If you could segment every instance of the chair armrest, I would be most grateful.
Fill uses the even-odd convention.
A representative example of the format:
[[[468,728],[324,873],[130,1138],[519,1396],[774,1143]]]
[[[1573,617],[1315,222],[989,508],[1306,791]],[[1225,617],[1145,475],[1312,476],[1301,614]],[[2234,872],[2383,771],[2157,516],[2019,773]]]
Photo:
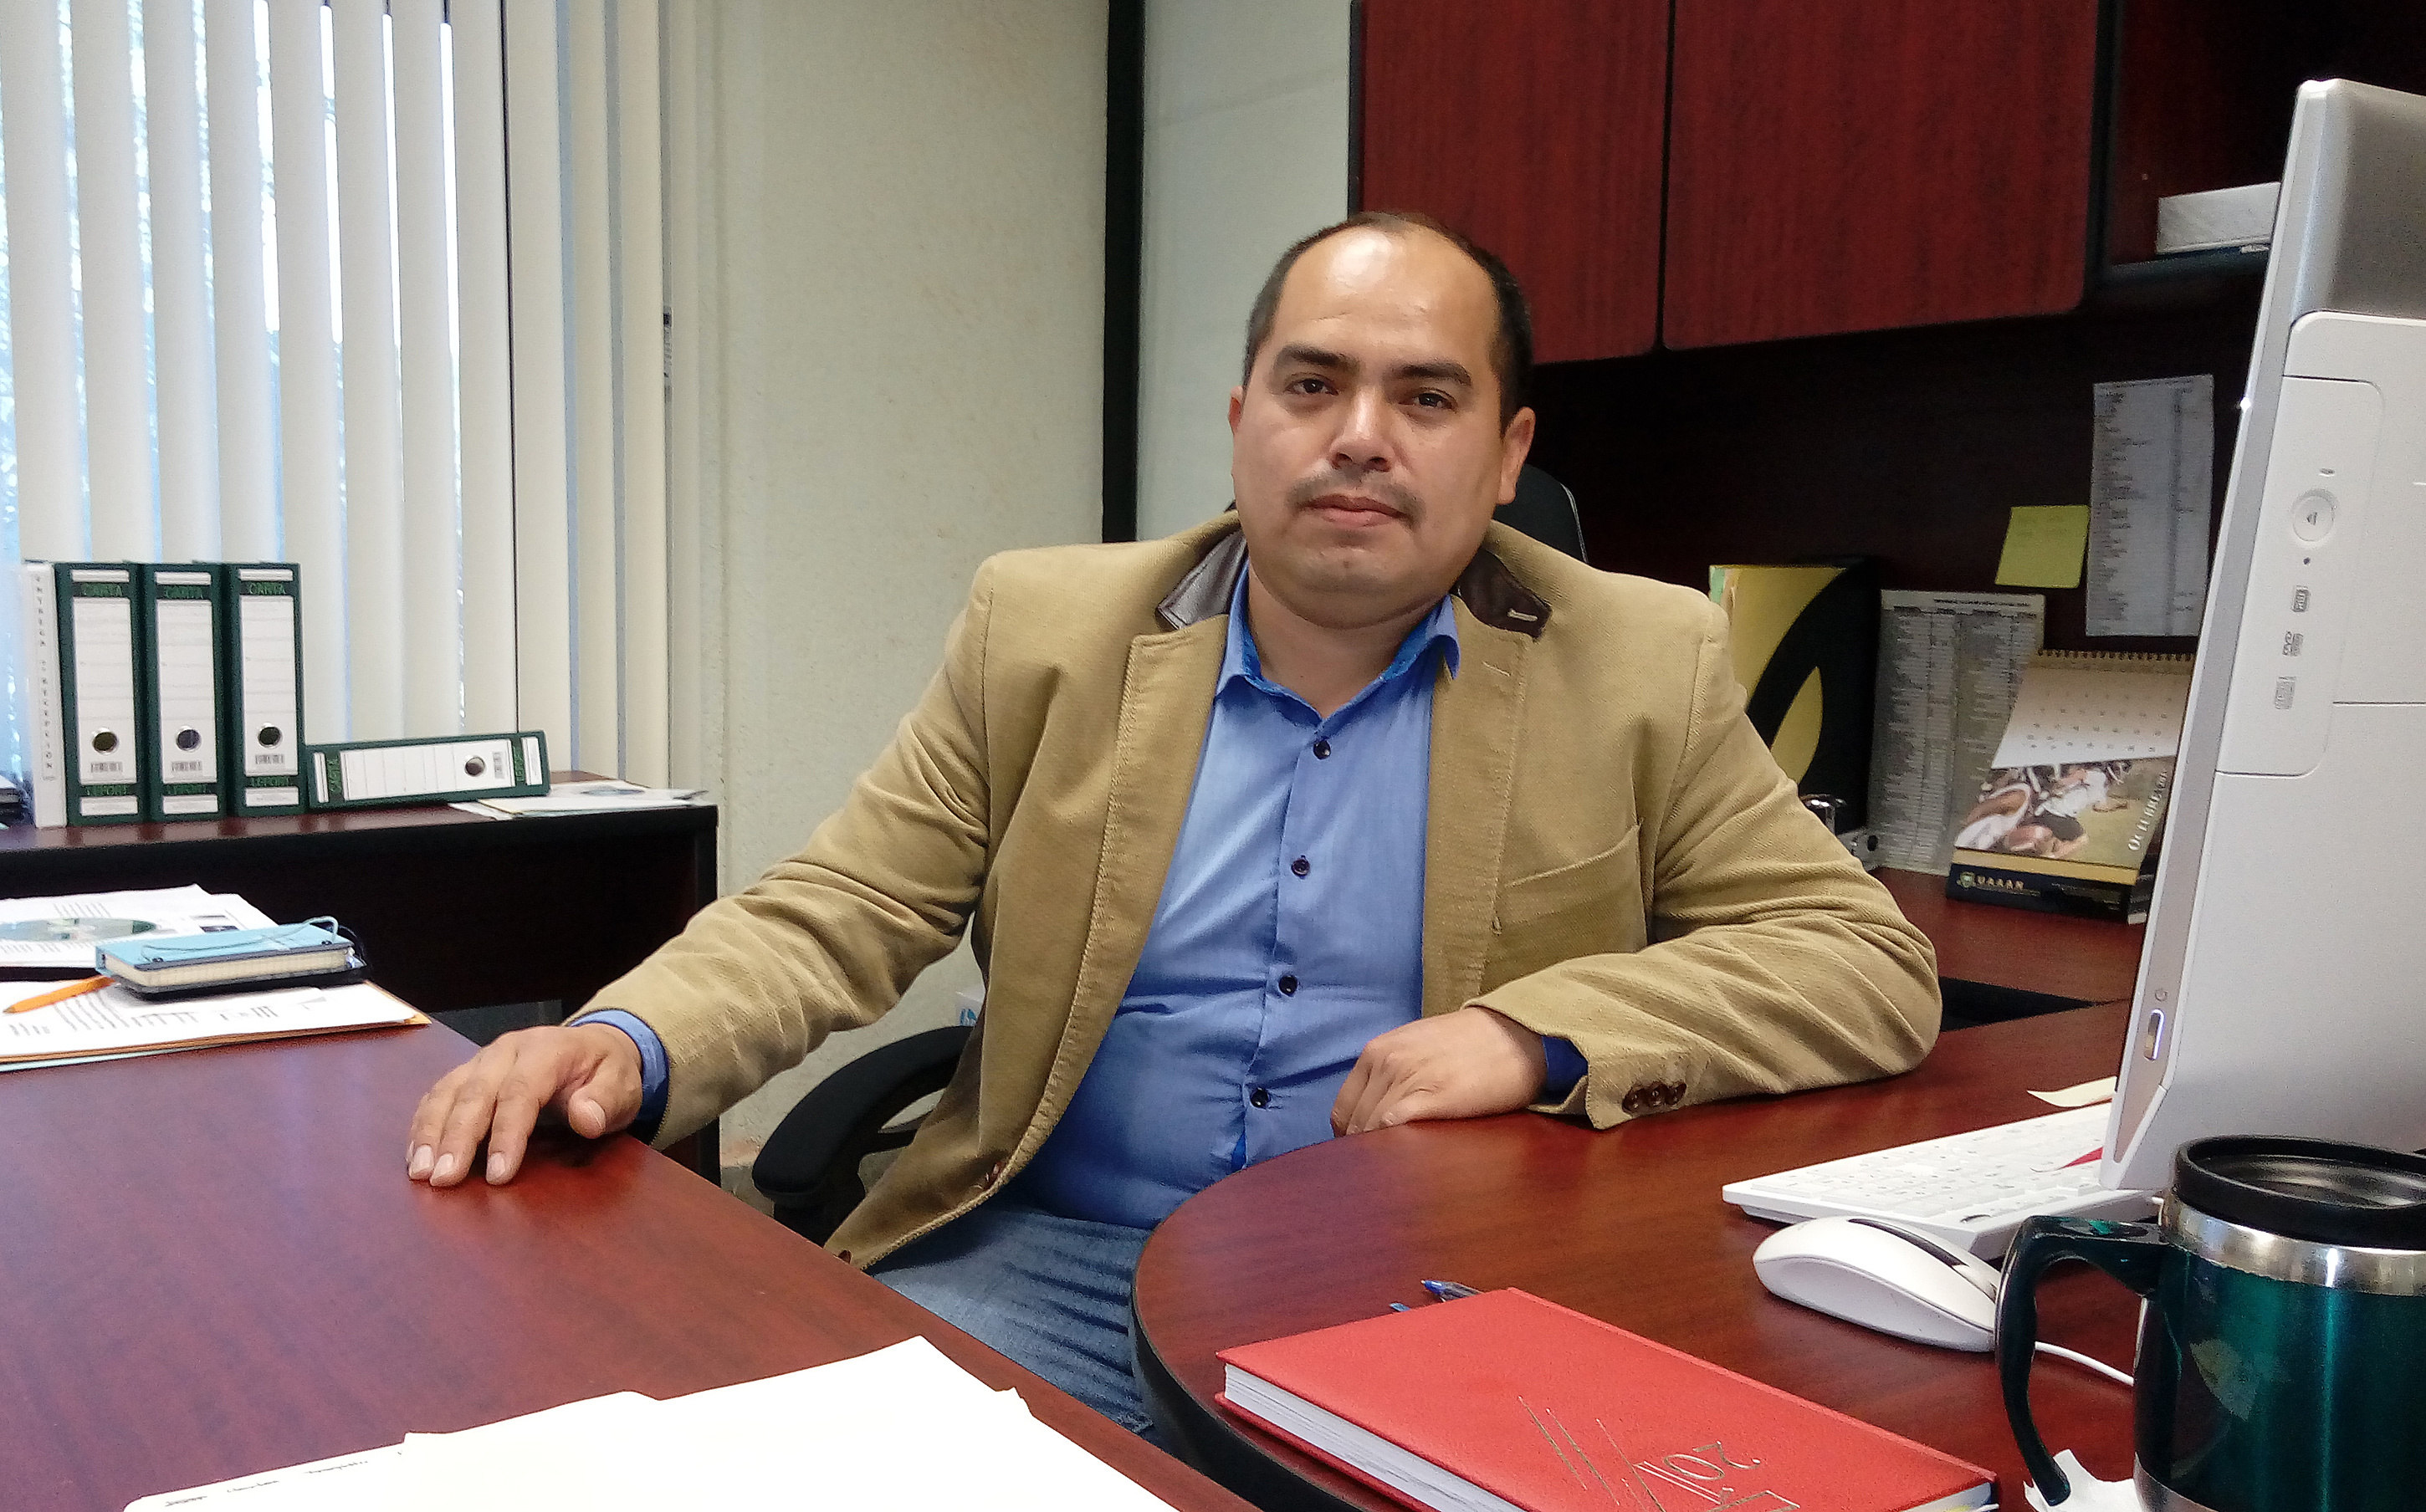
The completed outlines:
[[[831,1074],[802,1097],[768,1139],[752,1166],[752,1180],[759,1189],[777,1202],[811,1198],[825,1183],[839,1159],[847,1156],[851,1168],[876,1132],[901,1109],[946,1085],[972,1031],[969,1026],[958,1025],[915,1034],[868,1052]]]

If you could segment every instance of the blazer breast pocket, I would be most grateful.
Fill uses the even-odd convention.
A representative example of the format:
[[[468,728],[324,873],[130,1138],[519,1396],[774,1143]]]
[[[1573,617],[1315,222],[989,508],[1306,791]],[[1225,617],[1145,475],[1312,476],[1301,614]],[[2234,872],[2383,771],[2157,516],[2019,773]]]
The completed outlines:
[[[1589,858],[1517,879],[1501,888],[1493,921],[1493,938],[1484,972],[1483,990],[1565,960],[1588,955],[1634,952],[1648,941],[1638,852],[1639,826],[1611,847]]]

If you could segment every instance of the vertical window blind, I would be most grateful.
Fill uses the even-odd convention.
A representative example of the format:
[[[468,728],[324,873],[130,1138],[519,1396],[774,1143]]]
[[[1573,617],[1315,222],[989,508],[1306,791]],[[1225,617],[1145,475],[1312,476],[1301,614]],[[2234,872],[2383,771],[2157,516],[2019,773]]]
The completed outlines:
[[[660,0],[0,0],[0,547],[26,559],[294,559],[304,567],[307,735],[315,742],[543,728],[558,763],[661,782],[670,780],[665,226],[661,189]]]

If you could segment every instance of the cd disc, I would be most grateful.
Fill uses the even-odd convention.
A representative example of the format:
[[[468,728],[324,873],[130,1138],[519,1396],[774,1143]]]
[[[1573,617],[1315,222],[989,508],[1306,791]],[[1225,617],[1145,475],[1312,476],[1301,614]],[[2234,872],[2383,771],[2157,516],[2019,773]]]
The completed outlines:
[[[153,922],[112,918],[89,918],[71,920],[48,919],[0,923],[0,941],[60,943],[80,943],[125,937],[152,931],[157,926]]]

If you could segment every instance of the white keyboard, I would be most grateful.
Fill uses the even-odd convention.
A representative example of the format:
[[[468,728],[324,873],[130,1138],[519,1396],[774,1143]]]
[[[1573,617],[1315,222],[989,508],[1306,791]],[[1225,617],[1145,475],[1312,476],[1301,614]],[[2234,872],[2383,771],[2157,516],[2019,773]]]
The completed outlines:
[[[1832,1215],[1880,1217],[1918,1228],[1986,1260],[1999,1260],[2026,1218],[2040,1214],[2137,1218],[2153,1211],[2153,1193],[2111,1191],[2098,1184],[2095,1154],[2102,1143],[2110,1108],[2100,1104],[1853,1156],[1728,1184],[1722,1197],[1755,1217],[1788,1223]]]

